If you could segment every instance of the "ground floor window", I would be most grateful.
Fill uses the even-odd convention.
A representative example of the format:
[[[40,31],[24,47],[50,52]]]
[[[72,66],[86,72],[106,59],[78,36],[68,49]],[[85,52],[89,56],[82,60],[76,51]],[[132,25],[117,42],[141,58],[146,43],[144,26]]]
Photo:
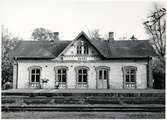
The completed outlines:
[[[79,88],[88,88],[88,68],[86,67],[77,67],[76,69],[76,73],[77,77],[75,78],[77,78],[76,83],[76,87]]]
[[[132,89],[136,88],[136,74],[137,68],[133,66],[127,66],[123,68],[124,76],[124,88],[127,88]]]
[[[34,88],[39,87],[40,89],[41,86],[40,85],[41,71],[41,67],[34,66],[36,67],[29,67],[29,74],[30,78],[29,83],[29,87],[36,87]]]
[[[66,67],[61,66],[63,67],[58,66],[60,67],[55,67],[56,75],[55,87],[62,88],[66,88],[67,86],[67,72],[68,68]]]

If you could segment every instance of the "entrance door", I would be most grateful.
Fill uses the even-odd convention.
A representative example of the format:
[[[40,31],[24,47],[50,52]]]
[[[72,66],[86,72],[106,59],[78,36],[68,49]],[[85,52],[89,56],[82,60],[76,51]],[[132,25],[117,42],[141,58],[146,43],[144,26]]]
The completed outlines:
[[[98,69],[97,83],[98,90],[99,89],[107,89],[108,87],[108,70],[106,69],[100,69],[99,71]]]

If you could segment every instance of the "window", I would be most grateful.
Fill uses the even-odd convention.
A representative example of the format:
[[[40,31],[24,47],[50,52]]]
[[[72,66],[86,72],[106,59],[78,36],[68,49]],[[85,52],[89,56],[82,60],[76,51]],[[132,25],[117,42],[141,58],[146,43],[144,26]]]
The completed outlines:
[[[76,69],[77,79],[77,83],[76,84],[77,88],[87,88],[88,86],[88,68],[86,67],[77,67]]]
[[[82,54],[82,47],[81,46],[77,46],[77,54]]]
[[[130,88],[131,89],[136,88],[136,72],[137,68],[132,66],[127,66],[123,68],[124,70],[123,69],[124,73],[124,88]]]
[[[89,50],[88,52],[88,46],[86,44],[84,47],[84,54],[88,54]]]
[[[55,67],[56,75],[55,87],[64,88],[68,87],[67,86],[67,69],[69,68],[62,66],[57,66],[59,67]]]
[[[35,68],[31,70],[31,82],[40,82],[40,69],[36,68]]]
[[[101,79],[107,80],[108,78],[108,70],[104,69],[100,69],[102,70],[99,70],[99,80],[103,80]]]
[[[108,70],[103,70],[104,74],[104,78],[105,80],[108,79]]]
[[[102,70],[99,70],[99,80],[102,80]]]
[[[78,43],[77,50],[77,54],[79,55],[84,54],[88,54],[89,53],[89,49],[87,44],[85,43],[83,42],[85,41],[81,41]]]
[[[30,78],[29,87],[40,87],[40,81],[41,71],[41,67],[29,67],[29,72]]]

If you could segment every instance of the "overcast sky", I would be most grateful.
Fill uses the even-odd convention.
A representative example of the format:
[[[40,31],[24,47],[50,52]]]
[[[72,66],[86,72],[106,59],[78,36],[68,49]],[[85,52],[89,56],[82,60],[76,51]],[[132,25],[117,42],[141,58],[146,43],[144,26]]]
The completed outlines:
[[[86,32],[89,30],[99,29],[101,34],[104,35],[111,31],[114,32],[115,39],[118,39],[123,36],[129,38],[133,34],[139,39],[147,39],[148,37],[145,32],[142,22],[146,19],[154,5],[155,1],[128,1],[122,2],[124,1],[98,0],[1,0],[2,16],[2,24],[7,28],[9,32],[26,40],[31,39],[31,34],[34,28],[42,27],[60,33],[60,38],[64,40],[72,40],[78,35],[81,30]],[[161,5],[164,4],[161,0]]]

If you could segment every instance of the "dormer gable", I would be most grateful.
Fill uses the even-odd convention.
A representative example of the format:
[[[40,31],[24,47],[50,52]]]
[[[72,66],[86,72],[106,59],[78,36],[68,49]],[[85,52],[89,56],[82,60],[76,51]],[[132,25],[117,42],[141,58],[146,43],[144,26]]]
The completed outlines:
[[[101,56],[97,49],[96,50],[95,46],[93,46],[89,40],[89,37],[82,31],[67,47],[63,50],[57,58],[61,59],[62,60],[66,60],[67,57],[69,61],[70,60],[80,60],[80,58],[84,58],[86,60],[91,60],[100,59]]]

